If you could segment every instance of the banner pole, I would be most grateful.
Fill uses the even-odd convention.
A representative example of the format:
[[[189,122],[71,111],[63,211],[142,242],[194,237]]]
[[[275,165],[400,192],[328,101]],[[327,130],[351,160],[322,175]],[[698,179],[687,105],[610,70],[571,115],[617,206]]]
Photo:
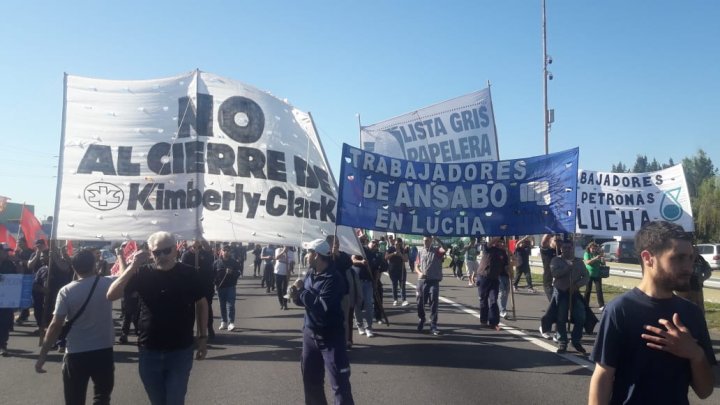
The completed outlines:
[[[500,160],[499,145],[498,140],[498,136],[494,113],[494,107],[492,102],[491,89],[491,83],[488,79],[487,83],[488,89],[488,95],[489,99],[490,107],[492,111],[492,116],[493,128],[495,137],[495,141],[497,156],[497,160]]]
[[[362,129],[361,118],[360,113],[357,113],[357,117],[359,133],[359,143],[360,149],[361,149],[365,150],[363,146],[362,137]]]
[[[48,244],[49,254],[47,278],[44,286],[45,290],[43,308],[43,315],[39,327],[40,331],[39,336],[39,345],[41,346],[43,341],[46,329],[49,322],[50,302],[50,287],[53,274],[53,261],[55,254],[53,254],[57,239],[57,226],[60,207],[60,197],[63,175],[64,149],[66,133],[67,97],[67,84],[68,74],[64,71],[63,80],[63,103],[61,127],[61,136],[58,159],[58,170],[56,186],[55,201],[52,227],[50,240]],[[27,240],[28,235],[25,235],[26,243],[30,243]]]
[[[202,234],[201,229],[201,219],[200,212],[202,205],[201,201],[196,210],[196,219],[195,238],[196,242],[200,240]],[[199,102],[198,96],[199,92],[200,70],[196,67],[195,74],[195,97],[196,107]],[[199,158],[196,152],[194,160],[196,175],[196,183],[199,190],[200,188],[200,171],[198,168],[198,162]],[[199,252],[196,251],[195,258],[196,256],[195,265],[196,270],[199,269],[199,264],[198,260]],[[199,141],[199,134],[196,134],[198,143]],[[204,190],[204,183],[203,185],[203,192]]]

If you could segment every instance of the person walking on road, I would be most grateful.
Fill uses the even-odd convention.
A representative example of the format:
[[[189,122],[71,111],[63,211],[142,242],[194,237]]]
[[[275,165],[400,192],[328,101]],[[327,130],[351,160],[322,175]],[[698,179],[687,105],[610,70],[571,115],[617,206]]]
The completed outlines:
[[[207,353],[207,318],[208,314],[205,285],[201,275],[193,267],[177,262],[177,248],[172,234],[165,232],[157,232],[149,236],[147,243],[154,262],[150,264],[148,251],[143,249],[135,252],[129,265],[112,284],[107,293],[108,300],[121,299],[125,290],[138,292],[140,303],[140,332],[138,340],[139,352],[139,374],[151,403],[155,405],[184,405],[193,358],[194,342],[197,346],[195,359],[203,360]],[[193,339],[193,326],[196,322],[197,338]]]
[[[603,311],[605,306],[602,285],[601,267],[605,265],[601,249],[595,242],[591,242],[585,249],[583,260],[589,274],[589,278],[586,286],[584,298],[586,303],[590,305],[590,296],[592,292],[592,286],[595,285],[598,306],[600,311]]]
[[[392,283],[393,306],[409,306],[406,296],[406,284],[407,272],[404,264],[408,261],[407,248],[403,246],[403,242],[401,238],[395,238],[393,246],[388,247],[385,256],[388,266],[388,274]]]
[[[237,281],[240,275],[241,264],[236,261],[231,255],[232,251],[232,246],[228,245],[223,245],[220,258],[216,259],[213,265],[215,274],[215,285],[217,289],[219,303],[221,315],[221,322],[218,330],[227,330],[232,332],[235,328],[235,317],[236,287]]]
[[[475,286],[476,282],[476,275],[478,271],[479,264],[477,260],[480,252],[478,251],[483,247],[478,245],[477,237],[470,237],[470,241],[468,245],[464,250],[464,262],[468,279],[468,287]]]
[[[514,254],[516,269],[516,273],[514,278],[513,287],[515,292],[518,292],[519,282],[522,275],[525,276],[527,287],[527,291],[531,293],[535,293],[533,285],[529,262],[529,258],[531,251],[531,241],[528,237],[524,237],[517,242]]]
[[[498,300],[500,277],[509,265],[509,259],[503,245],[502,239],[498,237],[493,237],[483,249],[483,256],[477,276],[477,284],[479,300],[480,320],[481,325],[485,325],[499,331],[499,311]]]
[[[436,336],[441,335],[438,326],[438,309],[439,301],[440,283],[443,277],[442,270],[442,264],[446,251],[439,239],[435,237],[427,236],[423,236],[423,245],[419,250],[415,265],[415,271],[418,276],[417,289],[417,309],[419,321],[417,328],[418,332],[422,332],[426,321],[425,304],[427,299],[431,311],[430,320],[430,329],[432,334]]]
[[[557,316],[556,321],[558,337],[558,353],[566,353],[568,340],[567,335],[567,324],[569,315],[572,323],[571,342],[575,350],[582,354],[587,353],[581,343],[585,318],[585,302],[580,294],[579,289],[587,284],[588,274],[582,259],[576,258],[574,252],[574,243],[570,240],[561,241],[561,252],[559,257],[554,257],[550,264],[552,275],[554,279],[553,284],[554,289],[553,298],[556,303]]]
[[[542,278],[543,284],[543,289],[548,300],[548,301],[552,301],[553,293],[553,278],[550,267],[551,260],[558,255],[559,243],[561,240],[561,236],[552,234],[545,234],[541,240],[540,249],[540,253],[543,269],[543,274]]]
[[[78,279],[64,286],[58,293],[53,317],[50,323],[35,365],[36,372],[45,373],[43,367],[46,361],[48,352],[57,340],[67,322],[72,322],[66,337],[67,343],[62,369],[65,403],[69,405],[81,405],[85,404],[89,379],[93,381],[94,387],[93,404],[109,404],[114,384],[114,359],[113,355],[114,329],[112,310],[112,302],[105,297],[114,279],[96,274],[96,254],[90,250],[80,250],[71,258],[71,265]]]
[[[325,239],[318,239],[302,245],[308,252],[308,273],[304,280],[300,279],[296,280],[290,293],[290,297],[296,305],[304,307],[305,311],[303,330],[303,344],[301,365],[306,405],[327,404],[324,386],[324,379],[327,372],[337,405],[354,405],[350,381],[350,365],[346,350],[345,323],[341,302],[347,288],[343,274],[336,269],[332,257],[331,246]]]
[[[662,220],[645,223],[635,236],[635,247],[639,255],[643,276],[638,286],[609,302],[602,316],[597,338],[590,359],[596,363],[589,387],[589,404],[615,404],[628,403],[651,404],[688,404],[688,389],[690,386],[699,398],[704,399],[712,394],[715,382],[712,367],[716,362],[709,334],[703,314],[697,306],[672,293],[689,290],[694,258],[692,239],[679,225]]]

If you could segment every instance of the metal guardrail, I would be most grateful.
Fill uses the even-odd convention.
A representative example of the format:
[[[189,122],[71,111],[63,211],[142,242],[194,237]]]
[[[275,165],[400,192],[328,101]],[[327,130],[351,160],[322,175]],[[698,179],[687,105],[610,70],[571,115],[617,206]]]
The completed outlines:
[[[638,265],[619,263],[613,263],[615,262],[607,264],[610,266],[610,275],[615,276],[629,278],[642,279],[642,273]],[[710,279],[706,280],[703,285],[704,288],[719,289],[720,291],[720,276],[713,275]],[[531,257],[530,262],[530,266],[542,267],[542,263],[540,259]]]

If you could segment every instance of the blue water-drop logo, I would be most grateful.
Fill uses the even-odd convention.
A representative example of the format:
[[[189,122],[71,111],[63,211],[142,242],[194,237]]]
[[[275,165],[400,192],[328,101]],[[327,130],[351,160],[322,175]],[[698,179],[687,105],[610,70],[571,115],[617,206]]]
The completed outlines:
[[[660,213],[663,218],[668,221],[676,221],[681,218],[683,214],[683,210],[678,200],[679,196],[680,196],[681,188],[674,188],[676,189],[669,190],[664,193],[663,198],[661,202]]]

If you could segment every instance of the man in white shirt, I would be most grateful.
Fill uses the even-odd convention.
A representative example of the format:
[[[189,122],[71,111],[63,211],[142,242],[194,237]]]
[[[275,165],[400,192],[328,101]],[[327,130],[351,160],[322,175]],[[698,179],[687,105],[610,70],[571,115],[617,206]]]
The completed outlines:
[[[66,404],[84,404],[89,379],[92,379],[94,386],[94,404],[110,404],[110,396],[114,386],[114,361],[113,356],[114,328],[112,316],[112,302],[105,297],[113,279],[96,275],[95,268],[95,254],[89,250],[82,250],[72,257],[72,266],[78,278],[61,289],[58,294],[54,314],[43,343],[35,368],[38,373],[45,373],[43,367],[48,352],[58,338],[66,320],[72,320],[88,300],[85,308],[75,320],[67,336],[66,354],[63,360],[62,370],[65,400]]]
[[[288,299],[284,297],[287,291],[288,283],[288,278],[290,274],[290,270],[294,262],[294,253],[288,246],[284,246],[275,250],[274,263],[275,286],[281,310],[287,310]]]

